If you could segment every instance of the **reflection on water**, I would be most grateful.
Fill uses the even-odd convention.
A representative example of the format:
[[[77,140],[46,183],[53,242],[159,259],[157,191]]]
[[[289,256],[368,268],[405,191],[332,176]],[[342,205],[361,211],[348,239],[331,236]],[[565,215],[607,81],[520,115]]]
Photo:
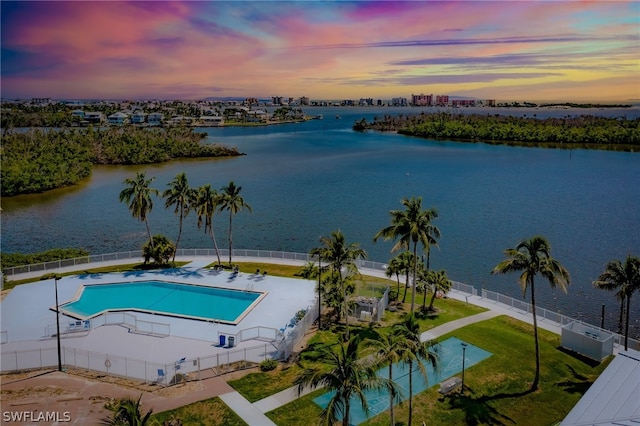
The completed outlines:
[[[146,227],[132,218],[125,204],[118,202],[123,180],[141,170],[156,178],[154,186],[162,192],[177,173],[185,171],[192,187],[210,183],[218,189],[232,180],[243,187],[242,194],[255,212],[240,212],[234,219],[234,247],[306,252],[318,244],[319,237],[341,228],[349,241],[359,242],[373,260],[387,262],[392,243],[371,241],[374,234],[389,223],[388,210],[399,208],[402,197],[423,196],[425,207],[437,207],[440,216],[435,223],[443,233],[438,247],[432,250],[431,264],[434,269],[446,269],[450,278],[520,298],[517,275],[491,276],[490,271],[503,257],[503,249],[515,246],[520,240],[540,233],[550,239],[553,254],[569,269],[573,281],[568,295],[552,290],[540,279],[537,293],[539,305],[600,324],[601,303],[606,303],[607,326],[616,327],[618,306],[613,295],[592,289],[591,283],[612,259],[624,259],[629,252],[640,256],[640,163],[638,154],[577,150],[569,151],[520,148],[426,140],[385,133],[353,133],[349,127],[358,119],[384,115],[387,110],[341,109],[341,121],[327,108],[323,120],[256,128],[207,128],[207,142],[236,146],[247,156],[222,160],[208,159],[178,161],[157,165],[96,167],[91,177],[78,186],[39,194],[2,199],[2,251],[32,252],[57,247],[78,247],[97,254],[139,248],[146,238]],[[152,231],[176,239],[178,217],[158,198],[148,219]],[[181,247],[211,247],[211,239],[197,226],[193,212],[185,220]],[[225,245],[229,215],[223,211],[213,220],[220,245]],[[635,327],[639,330],[640,310],[635,310]]]

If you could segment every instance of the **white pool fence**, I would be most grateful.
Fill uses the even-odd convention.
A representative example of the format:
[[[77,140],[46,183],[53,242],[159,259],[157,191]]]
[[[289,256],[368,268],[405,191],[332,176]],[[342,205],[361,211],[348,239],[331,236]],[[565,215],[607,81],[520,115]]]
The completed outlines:
[[[198,380],[242,368],[248,363],[259,363],[267,359],[287,360],[318,317],[317,299],[315,304],[307,309],[304,316],[289,327],[278,330],[256,327],[241,331],[233,337],[239,342],[251,340],[264,341],[254,346],[227,350],[210,356],[179,360],[170,364],[161,364],[119,356],[65,347],[62,348],[62,362],[65,367],[91,370],[109,375],[164,385],[175,384],[185,380]],[[0,371],[9,372],[58,367],[57,348],[2,351]],[[8,268],[3,271],[7,277],[17,274],[48,271],[87,264],[142,258],[141,250],[107,254],[95,255],[38,264]],[[170,325],[137,320],[134,315],[126,313],[107,313],[92,319],[89,328],[104,325],[118,324],[127,326],[136,332],[158,336],[170,336]],[[309,254],[259,250],[234,250],[233,255],[240,258],[247,257],[290,260],[303,263],[314,260]],[[482,289],[480,297],[514,310],[531,313],[531,304],[496,292]],[[583,322],[541,307],[535,307],[539,318],[562,326],[572,322],[577,322],[592,326]],[[176,257],[214,257],[216,252],[212,249],[179,249]],[[467,296],[478,296],[476,287],[453,281],[453,290]],[[388,303],[389,287],[375,307],[375,320],[380,321]],[[369,261],[358,261],[357,266],[364,269],[370,269],[380,272],[385,270],[386,264]],[[86,323],[64,325],[61,335],[85,330]],[[640,351],[640,341],[629,338],[629,347]],[[624,336],[613,332],[615,344],[624,345]],[[0,338],[2,344],[9,342],[8,331],[1,331]],[[44,334],[50,337],[56,334],[48,324]],[[228,256],[228,250],[220,250],[220,256]]]

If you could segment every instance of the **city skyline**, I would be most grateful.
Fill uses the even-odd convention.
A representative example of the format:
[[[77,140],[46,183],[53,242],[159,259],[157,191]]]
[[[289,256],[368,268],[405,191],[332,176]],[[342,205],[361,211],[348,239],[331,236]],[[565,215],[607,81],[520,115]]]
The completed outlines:
[[[208,2],[78,2],[74,1],[32,2],[1,1],[2,98],[48,97],[58,99],[198,99],[213,97],[307,97],[311,99],[341,99],[409,97],[413,94],[442,94],[480,99],[531,101],[627,102],[640,100],[640,2],[533,1],[521,2],[486,1],[406,2],[276,2],[262,1]]]

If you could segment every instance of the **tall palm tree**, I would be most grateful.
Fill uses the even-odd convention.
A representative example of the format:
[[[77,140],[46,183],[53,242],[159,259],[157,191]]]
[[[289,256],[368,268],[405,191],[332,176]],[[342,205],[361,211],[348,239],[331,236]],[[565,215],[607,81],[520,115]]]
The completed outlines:
[[[636,291],[640,291],[640,258],[628,255],[624,263],[619,260],[613,260],[608,263],[604,272],[592,284],[597,288],[612,291],[616,291],[616,296],[621,302],[621,307],[619,323],[619,333],[621,333],[623,312],[626,304],[625,348],[628,349],[629,321],[630,303],[632,295]]]
[[[375,338],[371,339],[366,339],[365,343],[374,350],[374,352],[378,366],[388,366],[388,378],[389,382],[393,383],[393,365],[400,362],[403,354],[405,345],[402,336],[392,333],[383,333],[377,330],[375,332]],[[395,422],[394,405],[400,401],[401,395],[397,392],[389,392],[390,425],[395,426]]]
[[[409,368],[409,404],[408,425],[412,424],[413,407],[412,403],[413,391],[413,370],[414,364],[418,366],[418,370],[426,379],[427,375],[424,363],[430,364],[435,369],[439,368],[437,350],[431,341],[423,342],[420,338],[420,333],[419,324],[415,317],[413,311],[407,315],[404,321],[392,327],[392,333],[399,338],[400,344],[397,350],[400,361],[406,363]]]
[[[418,263],[416,261],[418,244],[421,244],[424,250],[428,252],[431,246],[437,246],[437,239],[440,238],[440,232],[438,228],[432,224],[432,221],[438,217],[438,213],[434,208],[423,210],[422,205],[422,197],[413,197],[410,199],[404,199],[400,202],[405,206],[405,210],[394,210],[390,211],[391,219],[391,225],[380,230],[374,237],[374,242],[381,238],[385,240],[398,240],[392,248],[392,252],[402,249],[409,250],[413,245],[413,254],[414,258],[411,309],[412,313],[415,308],[415,299]]]
[[[183,172],[179,174],[167,185],[170,187],[163,192],[162,197],[165,198],[165,209],[175,205],[174,213],[179,215],[179,230],[175,245],[176,250],[173,255],[173,262],[175,262],[175,257],[181,237],[182,232],[183,220],[189,213],[192,208],[191,202],[193,199],[193,190],[189,186],[186,174]]]
[[[213,224],[213,218],[215,213],[219,206],[220,201],[220,197],[216,190],[212,188],[210,184],[207,184],[200,187],[196,191],[192,193],[192,198],[191,203],[197,215],[197,227],[201,228],[204,221],[204,232],[210,234],[216,254],[219,266],[221,263],[221,259],[215,236]]]
[[[150,229],[148,221],[148,215],[151,211],[153,207],[152,195],[158,195],[159,191],[150,186],[155,178],[147,179],[145,173],[138,172],[134,179],[128,178],[123,182],[127,187],[120,192],[119,197],[120,202],[126,202],[133,217],[145,223],[147,230],[149,241],[153,248],[153,243]]]
[[[346,327],[345,340],[349,340],[348,303],[343,273],[343,269],[346,269],[346,273],[350,275],[357,273],[356,259],[367,259],[367,254],[365,250],[361,249],[357,243],[346,243],[344,234],[339,230],[332,232],[330,237],[325,236],[320,239],[322,246],[311,250],[312,255],[319,255],[322,260],[327,262],[332,271],[332,273],[337,279],[342,292]]]
[[[338,344],[336,350],[329,346],[324,346],[319,349],[319,360],[325,363],[328,367],[305,368],[294,381],[299,395],[308,386],[315,388],[321,386],[335,393],[321,414],[321,423],[325,425],[334,425],[342,416],[342,425],[349,426],[351,401],[354,396],[360,403],[364,411],[368,413],[369,409],[365,393],[365,390],[387,388],[390,392],[396,393],[395,384],[377,376],[375,366],[365,358],[359,358],[358,346],[361,340],[355,335],[346,345]]]
[[[232,262],[232,219],[235,214],[244,209],[246,209],[250,212],[252,212],[252,208],[244,199],[240,194],[242,187],[235,185],[234,181],[230,181],[229,184],[221,189],[222,192],[220,201],[220,211],[229,210],[229,266]]]
[[[112,415],[102,420],[102,424],[108,426],[146,426],[152,413],[152,408],[143,416],[140,410],[141,406],[140,403],[142,395],[141,394],[137,401],[130,397],[123,398],[116,402],[112,409]]]
[[[570,280],[570,276],[567,270],[555,259],[551,257],[551,248],[549,242],[543,236],[535,236],[530,239],[521,241],[515,248],[509,248],[504,251],[507,258],[498,264],[493,270],[493,274],[513,272],[521,272],[518,282],[525,296],[527,288],[531,288],[531,305],[532,309],[535,345],[536,365],[535,377],[531,389],[535,391],[538,387],[540,372],[540,362],[538,334],[535,299],[535,277],[538,273],[547,279],[552,288],[559,287],[566,293]]]

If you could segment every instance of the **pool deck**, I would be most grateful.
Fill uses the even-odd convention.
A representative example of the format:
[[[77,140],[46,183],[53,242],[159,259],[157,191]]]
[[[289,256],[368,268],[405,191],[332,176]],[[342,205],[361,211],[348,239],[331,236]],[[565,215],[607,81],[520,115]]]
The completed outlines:
[[[240,290],[250,289],[266,293],[265,297],[246,314],[237,325],[137,312],[131,313],[139,320],[169,325],[171,336],[161,337],[132,333],[125,327],[113,326],[93,327],[89,333],[73,333],[66,337],[63,330],[76,319],[60,314],[62,346],[159,363],[172,363],[181,358],[198,358],[226,352],[228,348],[218,346],[220,334],[235,335],[241,330],[257,327],[264,327],[276,330],[285,329],[298,310],[312,306],[316,299],[314,281],[241,273],[235,277],[228,271],[215,271],[202,268],[211,261],[197,260],[180,269],[101,274],[86,274],[64,277],[58,281],[58,296],[60,304],[73,299],[81,285],[119,282],[157,280],[228,288]],[[2,302],[0,314],[2,331],[7,331],[8,342],[2,345],[2,352],[55,347],[57,343],[55,338],[46,338],[44,328],[56,326],[56,314],[50,308],[55,306],[54,280],[46,280],[30,284],[18,286],[12,290]],[[248,340],[244,342],[236,342],[236,348],[255,346],[257,341]]]
[[[82,404],[67,398],[51,398],[47,401],[38,400],[36,396],[20,401],[16,406],[3,404],[3,410],[32,410],[36,407],[40,410],[72,411],[72,419],[69,424],[81,425],[103,417],[106,413],[102,405],[92,401],[89,395],[98,395],[107,397],[140,396],[140,392],[106,383],[96,382],[58,372],[50,372],[36,377],[11,383],[2,383],[3,390],[23,389],[24,387],[57,386],[72,390],[81,396],[75,399],[83,400],[86,396],[89,400]],[[227,405],[251,426],[274,425],[264,414],[290,402],[299,397],[296,388],[290,388],[253,403],[247,401],[227,384],[224,377],[220,376],[195,382],[196,389],[175,397],[164,397],[156,393],[142,392],[142,401],[144,410],[151,408],[156,412],[162,412],[215,396],[219,396]],[[136,343],[126,341],[128,333],[119,331],[116,327],[102,327],[91,332],[91,343],[98,346],[102,344],[109,348],[109,343],[118,342],[119,347],[134,346],[137,354],[148,356],[165,351],[166,358],[172,359],[212,350],[212,339],[194,339],[171,336],[163,339],[147,336],[135,335],[134,339]],[[421,336],[422,340],[433,340],[456,329],[501,315],[505,315],[532,324],[531,314],[477,296],[472,296],[452,290],[448,297],[489,309],[488,311],[444,324],[425,332]],[[560,325],[540,318],[537,326],[560,335]],[[206,264],[204,259],[195,259],[193,263],[182,269],[187,273],[200,274],[199,269]],[[286,260],[238,258],[238,261],[252,261],[300,265],[304,262]],[[367,269],[360,271],[367,275],[383,277],[385,272]],[[5,312],[9,308],[4,300],[2,304],[2,329],[5,330]],[[72,292],[72,286],[65,286],[65,292]],[[158,341],[164,342],[161,346],[153,346]],[[301,395],[309,393],[311,389],[306,389]],[[47,321],[56,320],[49,315]],[[51,295],[46,296],[50,305]],[[2,345],[4,351],[9,343]],[[209,337],[214,331],[209,330]],[[60,286],[66,278],[59,282]]]

